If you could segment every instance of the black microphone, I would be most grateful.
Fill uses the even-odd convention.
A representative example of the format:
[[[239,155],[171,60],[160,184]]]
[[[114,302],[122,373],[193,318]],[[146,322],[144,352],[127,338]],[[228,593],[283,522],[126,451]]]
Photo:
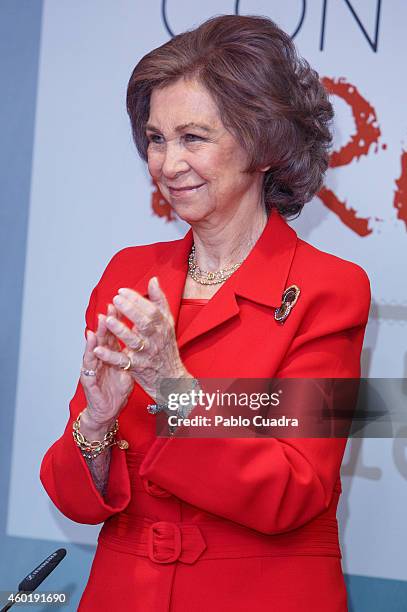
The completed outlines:
[[[50,555],[39,565],[21,581],[18,587],[19,593],[29,593],[34,591],[47,577],[57,566],[65,556],[67,551],[63,548],[57,550]],[[12,601],[0,610],[0,612],[6,612],[16,602]]]

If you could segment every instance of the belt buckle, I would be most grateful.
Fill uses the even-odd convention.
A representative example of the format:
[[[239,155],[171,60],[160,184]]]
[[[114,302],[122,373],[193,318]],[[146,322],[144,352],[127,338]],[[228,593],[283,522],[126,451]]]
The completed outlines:
[[[148,539],[147,543],[148,555],[153,562],[162,564],[171,563],[177,560],[181,553],[181,532],[179,528],[175,523],[164,521],[159,521],[150,525],[148,532]],[[171,544],[173,548],[173,552],[163,558],[160,555],[160,549],[162,545],[166,549]]]

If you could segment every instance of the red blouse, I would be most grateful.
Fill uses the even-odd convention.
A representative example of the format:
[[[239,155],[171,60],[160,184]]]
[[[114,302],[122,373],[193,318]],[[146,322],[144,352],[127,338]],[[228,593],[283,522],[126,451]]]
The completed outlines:
[[[210,299],[202,299],[182,298],[181,301],[177,325],[177,338],[181,336],[185,330],[201,309]]]

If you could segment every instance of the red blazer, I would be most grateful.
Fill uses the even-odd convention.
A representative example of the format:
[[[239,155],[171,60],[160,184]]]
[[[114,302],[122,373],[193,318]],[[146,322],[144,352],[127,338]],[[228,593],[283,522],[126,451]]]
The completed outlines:
[[[78,523],[102,524],[94,562],[79,610],[184,611],[231,610],[238,611],[274,609],[280,612],[344,612],[347,608],[335,512],[341,490],[339,471],[347,439],[276,438],[260,439],[201,438],[197,439],[157,438],[154,417],[145,410],[151,398],[137,385],[119,419],[121,436],[130,443],[127,452],[113,446],[107,494],[103,499],[95,487],[87,466],[72,436],[72,422],[87,404],[80,383],[70,405],[70,417],[63,435],[48,449],[41,466],[41,481],[53,502],[65,516]],[[181,356],[188,371],[197,377],[282,377],[359,377],[361,348],[370,305],[369,281],[364,271],[354,264],[322,252],[298,238],[278,213],[273,212],[261,237],[244,263],[209,301],[178,340]],[[191,229],[183,239],[124,249],[113,257],[91,296],[86,315],[87,328],[95,330],[98,313],[105,311],[119,287],[131,287],[146,296],[149,277],[157,274],[176,321],[187,272],[187,259],[192,243]],[[277,323],[273,315],[285,289],[295,283],[302,293],[284,324]]]

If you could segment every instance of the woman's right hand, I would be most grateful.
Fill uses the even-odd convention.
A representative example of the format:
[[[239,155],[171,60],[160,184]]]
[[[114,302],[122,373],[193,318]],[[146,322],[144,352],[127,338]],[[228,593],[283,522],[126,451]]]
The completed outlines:
[[[97,358],[93,351],[96,346],[104,346],[115,351],[120,350],[120,346],[116,338],[108,329],[106,325],[106,316],[99,314],[98,319],[98,327],[95,333],[88,329],[86,344],[83,360],[82,369],[92,370],[96,372],[95,376],[85,375],[82,370],[80,379],[87,399],[87,406],[81,416],[80,430],[87,439],[89,435],[94,439],[97,435],[102,437],[109,429],[126,403],[134,385],[134,380],[128,372],[120,368],[105,364]],[[118,317],[118,313],[113,305],[109,304],[107,315]]]

